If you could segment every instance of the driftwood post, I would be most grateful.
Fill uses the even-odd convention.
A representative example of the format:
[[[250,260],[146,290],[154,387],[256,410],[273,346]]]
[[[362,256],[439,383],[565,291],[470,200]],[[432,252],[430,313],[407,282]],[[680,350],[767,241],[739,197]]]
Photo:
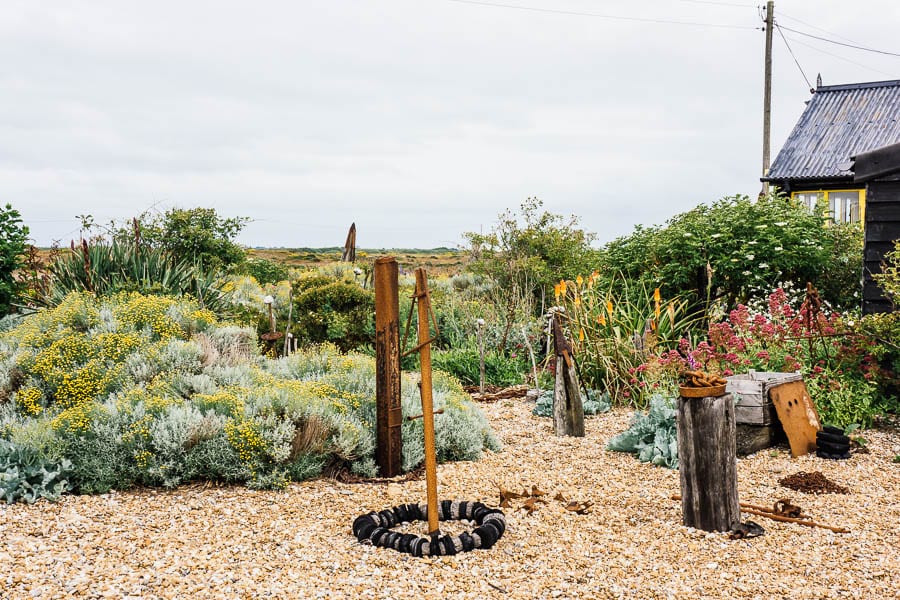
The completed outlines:
[[[355,263],[356,257],[356,227],[354,221],[349,229],[341,259],[342,262],[348,262]]]
[[[557,436],[570,436],[581,437],[585,436],[583,406],[581,401],[580,388],[572,356],[572,348],[565,337],[557,317],[552,316],[552,328],[556,358],[556,375],[553,404],[553,415],[554,431]]]
[[[401,426],[402,422],[399,323],[398,265],[394,257],[382,257],[375,260],[374,281],[376,308],[376,459],[381,477],[393,477],[401,473]]]
[[[740,520],[740,510],[737,486],[736,463],[735,410],[731,393],[716,397],[691,398],[679,397],[677,404],[677,425],[679,468],[684,525],[707,531],[730,531]]]

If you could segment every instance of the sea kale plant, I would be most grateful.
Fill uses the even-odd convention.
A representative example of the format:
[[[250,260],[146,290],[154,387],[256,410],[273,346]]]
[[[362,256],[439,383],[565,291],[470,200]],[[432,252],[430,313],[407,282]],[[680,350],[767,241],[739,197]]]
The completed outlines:
[[[348,470],[364,476],[374,476],[375,366],[370,356],[342,354],[335,346],[316,347],[275,360],[261,356],[254,329],[227,324],[191,300],[123,293],[100,299],[88,293],[71,293],[56,307],[33,314],[0,336],[0,433],[7,470],[18,482],[12,496],[33,499],[39,472],[48,498],[69,488],[81,493],[98,493],[137,485],[172,486],[195,479],[242,482],[252,487],[275,488],[322,473]],[[452,377],[434,374],[434,404],[445,411],[436,418],[438,460],[476,460],[484,449],[500,448],[483,415]],[[421,421],[403,423],[403,469],[413,469],[423,461]],[[415,377],[405,373],[402,384],[402,406],[405,414],[421,413]]]

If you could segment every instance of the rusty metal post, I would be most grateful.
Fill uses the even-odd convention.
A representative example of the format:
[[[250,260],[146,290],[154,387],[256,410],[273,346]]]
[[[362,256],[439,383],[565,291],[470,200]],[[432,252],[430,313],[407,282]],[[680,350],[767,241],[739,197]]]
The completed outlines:
[[[381,477],[393,477],[401,473],[401,425],[402,421],[399,322],[398,265],[394,257],[382,257],[375,260],[374,275],[374,285],[376,308],[376,460]]]
[[[415,272],[416,280],[415,296],[417,301],[418,335],[421,380],[420,384],[424,433],[424,451],[426,478],[428,531],[429,535],[439,534],[437,500],[436,456],[432,388],[432,375],[430,345],[432,339],[429,326],[431,313],[430,300],[427,284],[427,276],[424,268],[417,268]]]

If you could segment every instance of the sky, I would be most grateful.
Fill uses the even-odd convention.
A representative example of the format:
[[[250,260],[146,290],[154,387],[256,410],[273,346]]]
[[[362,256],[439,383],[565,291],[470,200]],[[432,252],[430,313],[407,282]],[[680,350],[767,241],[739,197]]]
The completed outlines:
[[[485,0],[101,1],[4,0],[0,18],[0,202],[18,209],[37,246],[78,239],[83,215],[101,224],[176,208],[213,207],[221,216],[250,218],[238,241],[250,247],[342,246],[351,221],[357,223],[357,244],[364,248],[426,248],[462,245],[464,231],[490,231],[500,213],[536,196],[554,213],[574,216],[603,243],[727,195],[759,193],[762,150],[764,35],[758,3],[735,0]],[[820,73],[825,85],[900,78],[900,57],[835,44],[809,36],[899,54],[900,1],[784,0],[775,4],[772,100],[772,159],[799,117]]]

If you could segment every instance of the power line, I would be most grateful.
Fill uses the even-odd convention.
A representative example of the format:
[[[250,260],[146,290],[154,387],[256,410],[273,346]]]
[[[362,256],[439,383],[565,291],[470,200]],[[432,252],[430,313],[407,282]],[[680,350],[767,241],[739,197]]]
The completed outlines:
[[[827,51],[797,39],[788,37],[793,43],[801,45],[813,50],[821,53],[855,65],[874,72],[890,77],[895,77],[897,73],[889,73],[869,66],[836,54]]]
[[[870,48],[852,44],[845,43],[801,31],[786,27],[783,27],[784,30],[815,39],[842,46],[848,47],[859,50],[891,56],[900,57],[900,53],[897,53]]]
[[[481,0],[446,0],[450,2],[510,9],[543,13],[591,17],[612,20],[676,25],[733,29],[759,29],[756,27],[687,21],[679,21],[626,16],[556,9],[542,8],[485,1]]]
[[[782,18],[797,22],[807,26],[813,29],[833,36],[854,44],[861,44],[859,42],[836,33],[819,27],[806,21],[800,19],[789,15],[782,11],[778,11]]]
[[[775,26],[784,42],[788,50],[799,70],[801,74],[806,82],[808,87],[812,93],[814,90],[814,88],[807,77],[794,53],[789,44],[786,37],[785,37],[781,27],[775,22]]]
[[[710,0],[678,0],[684,2],[698,4],[702,4],[722,6],[728,7],[751,8],[756,7],[756,4],[737,3],[729,2],[721,2]]]

